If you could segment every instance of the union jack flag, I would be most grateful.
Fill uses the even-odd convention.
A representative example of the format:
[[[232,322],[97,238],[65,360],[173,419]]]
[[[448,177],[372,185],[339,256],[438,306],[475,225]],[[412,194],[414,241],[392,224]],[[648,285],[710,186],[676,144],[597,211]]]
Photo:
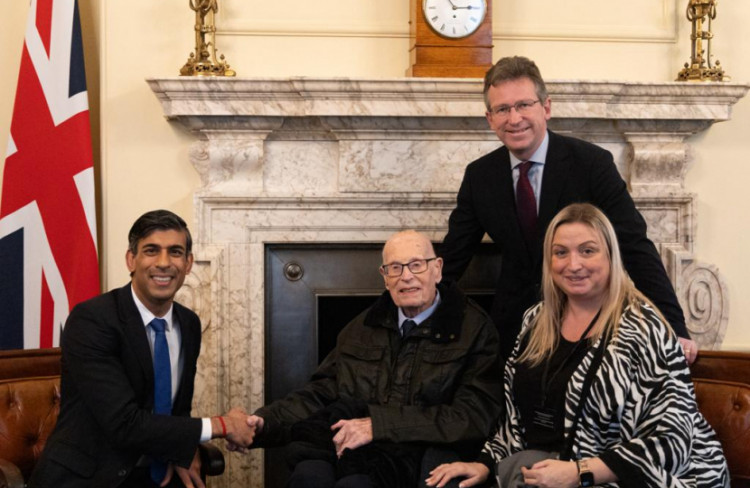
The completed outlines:
[[[100,293],[97,248],[93,161],[80,24],[77,0],[31,0],[0,196],[0,349],[57,347],[61,329],[70,310],[74,305]]]

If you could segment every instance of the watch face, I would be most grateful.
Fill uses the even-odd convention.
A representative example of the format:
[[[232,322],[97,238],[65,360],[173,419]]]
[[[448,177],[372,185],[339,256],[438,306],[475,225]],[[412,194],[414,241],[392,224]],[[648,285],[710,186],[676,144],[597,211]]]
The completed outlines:
[[[594,476],[592,472],[588,471],[589,472],[581,472],[579,476],[580,480],[580,487],[593,487],[594,485]]]
[[[483,21],[487,9],[486,0],[423,0],[423,10],[426,22],[436,32],[442,36],[456,39],[468,36],[475,32]]]

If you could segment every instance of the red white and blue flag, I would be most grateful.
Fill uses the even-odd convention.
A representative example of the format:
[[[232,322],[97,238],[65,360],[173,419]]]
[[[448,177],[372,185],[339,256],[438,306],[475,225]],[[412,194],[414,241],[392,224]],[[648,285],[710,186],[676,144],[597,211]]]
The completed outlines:
[[[80,24],[77,0],[31,0],[0,196],[0,349],[41,348],[57,346],[64,321],[73,305],[99,294],[100,289],[97,249],[93,160]]]

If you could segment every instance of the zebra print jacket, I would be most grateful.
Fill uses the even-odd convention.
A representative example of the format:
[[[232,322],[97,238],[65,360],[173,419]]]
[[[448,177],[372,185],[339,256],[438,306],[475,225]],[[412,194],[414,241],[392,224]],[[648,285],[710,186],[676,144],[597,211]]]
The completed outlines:
[[[617,487],[729,487],[728,472],[723,452],[714,432],[697,408],[694,390],[687,364],[676,336],[648,304],[642,303],[640,307],[630,306],[624,311],[617,333],[606,346],[602,360],[581,411],[573,443],[573,459],[600,457],[617,476],[620,481],[602,486]],[[519,348],[520,339],[506,365],[504,383],[506,413],[500,418],[495,435],[487,441],[483,453],[497,462],[509,455],[524,449],[524,438],[512,389]],[[567,388],[565,431],[566,438],[571,435],[584,380],[597,348],[597,341],[572,375]],[[540,302],[526,312],[520,337],[529,330],[529,326],[542,307]]]

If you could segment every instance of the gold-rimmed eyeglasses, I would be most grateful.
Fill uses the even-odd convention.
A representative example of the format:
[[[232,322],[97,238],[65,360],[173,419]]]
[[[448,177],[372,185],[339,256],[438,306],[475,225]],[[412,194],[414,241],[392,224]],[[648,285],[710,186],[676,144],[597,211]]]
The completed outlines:
[[[511,105],[501,105],[494,107],[489,110],[489,113],[497,117],[505,118],[510,116],[511,110],[514,109],[518,114],[523,115],[529,113],[536,103],[541,103],[541,100],[538,99],[534,100],[523,100]]]
[[[433,256],[432,258],[422,259],[415,259],[407,263],[395,263],[384,264],[380,266],[380,270],[383,275],[387,277],[398,277],[402,275],[404,267],[408,267],[408,268],[412,274],[419,274],[424,272],[427,270],[429,262],[438,258]]]

